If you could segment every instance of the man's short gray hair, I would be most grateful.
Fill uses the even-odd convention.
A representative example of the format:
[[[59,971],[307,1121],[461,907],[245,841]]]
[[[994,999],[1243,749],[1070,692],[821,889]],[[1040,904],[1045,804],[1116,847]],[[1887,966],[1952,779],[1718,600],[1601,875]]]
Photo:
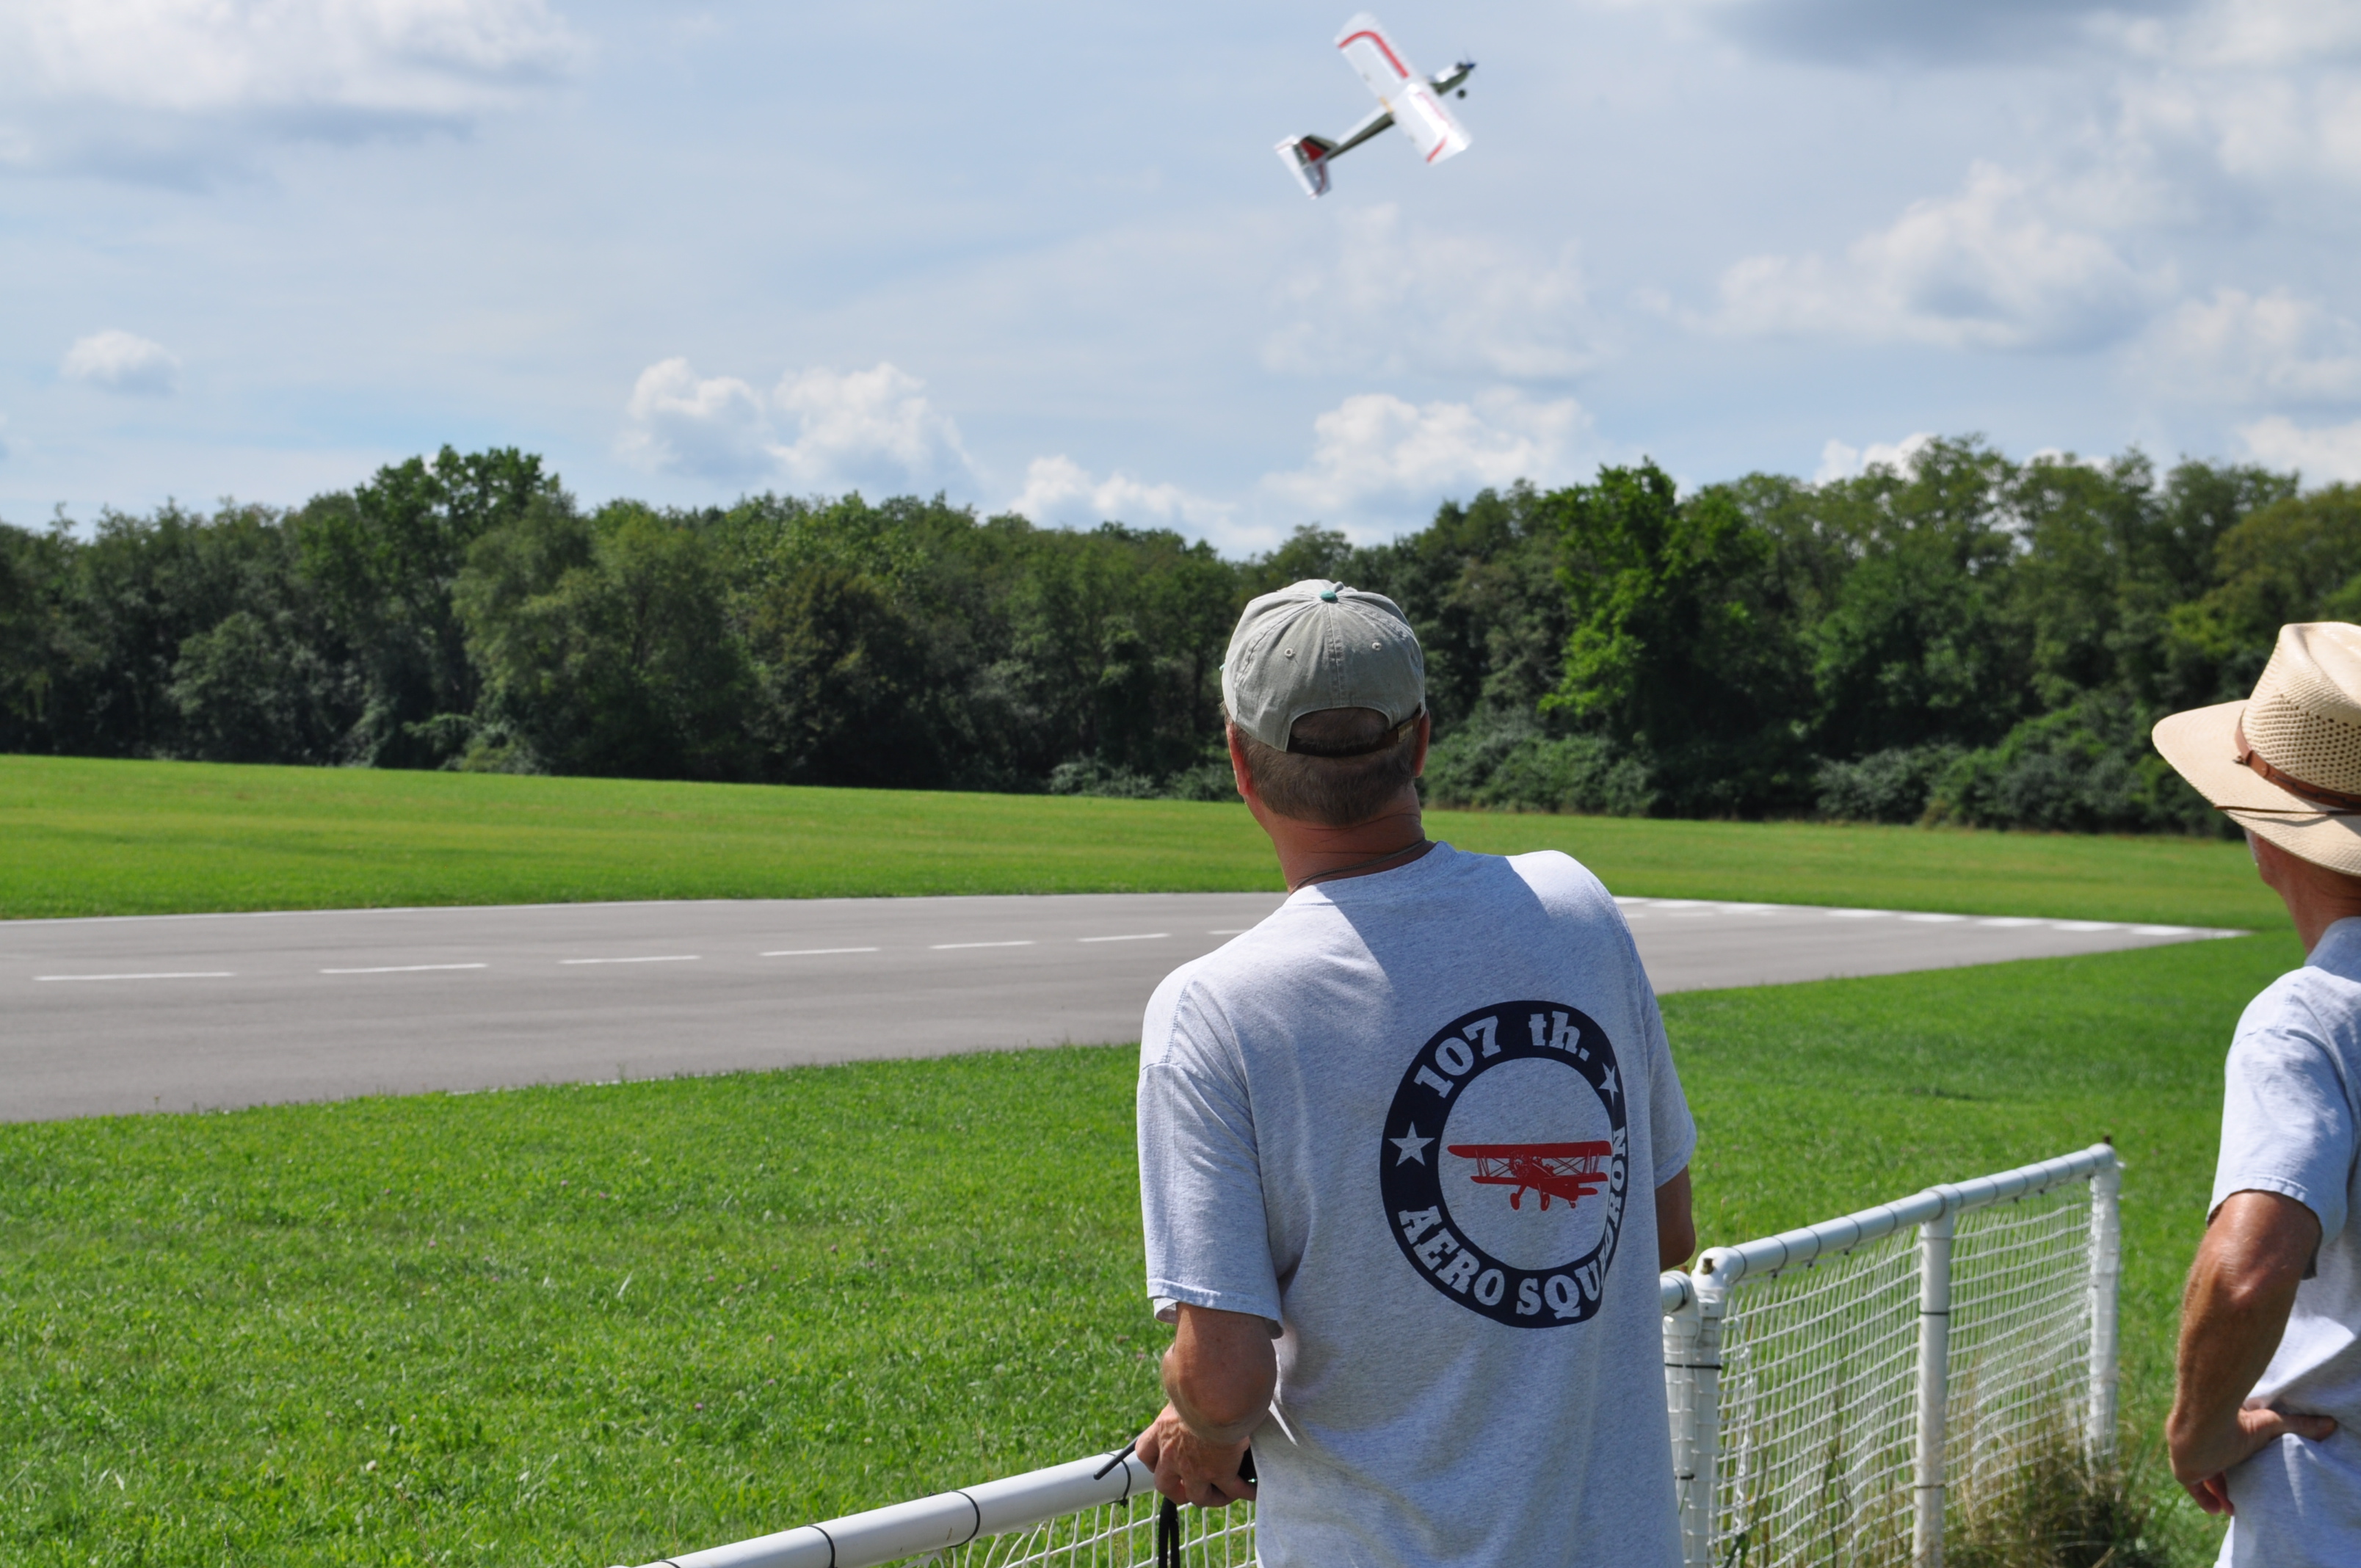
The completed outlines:
[[[1352,707],[1317,711],[1299,718],[1290,730],[1290,751],[1279,751],[1239,729],[1238,736],[1258,795],[1279,816],[1340,828],[1355,826],[1380,815],[1416,777],[1418,728],[1414,719],[1398,728],[1389,744],[1387,716],[1372,708]],[[1357,752],[1350,755],[1321,755],[1338,751]]]

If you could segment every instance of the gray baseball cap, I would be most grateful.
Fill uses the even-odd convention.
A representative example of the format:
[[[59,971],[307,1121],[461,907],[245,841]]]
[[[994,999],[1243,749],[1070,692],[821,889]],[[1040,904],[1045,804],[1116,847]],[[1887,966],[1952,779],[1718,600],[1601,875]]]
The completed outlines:
[[[1223,693],[1229,716],[1246,734],[1276,750],[1288,751],[1293,723],[1307,713],[1346,707],[1374,708],[1397,727],[1414,718],[1424,706],[1423,654],[1403,611],[1387,597],[1322,579],[1307,579],[1250,601],[1231,639],[1223,670]]]

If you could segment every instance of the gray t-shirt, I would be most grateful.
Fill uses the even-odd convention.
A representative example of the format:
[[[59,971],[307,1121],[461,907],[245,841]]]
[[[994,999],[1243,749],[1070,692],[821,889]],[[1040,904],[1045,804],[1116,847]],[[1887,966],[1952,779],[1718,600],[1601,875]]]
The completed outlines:
[[[2361,1144],[2361,919],[2345,919],[2330,927],[2302,968],[2280,978],[2253,1000],[2241,1017],[2228,1058],[2222,1139],[2213,1206],[2243,1190],[2278,1192],[2304,1204],[2319,1218],[2323,1234],[2313,1275],[2301,1282],[2284,1337],[2252,1396],[2287,1411],[2334,1416],[2340,1429],[2324,1442],[2288,1436],[2228,1474],[2235,1513],[2222,1563],[2286,1565],[2361,1563],[2361,1243],[2349,1223],[2356,1210],[2356,1152]]]
[[[1654,1189],[1686,1168],[1696,1139],[1649,983],[1621,916],[1596,877],[1555,851],[1503,859],[1438,847],[1408,867],[1304,888],[1246,936],[1177,970],[1159,987],[1146,1014],[1137,1106],[1148,1292],[1168,1321],[1177,1301],[1260,1316],[1277,1326],[1279,1379],[1270,1418],[1256,1434],[1260,1561],[1268,1568],[1382,1568],[1415,1564],[1651,1568],[1680,1560],[1662,1364]]]

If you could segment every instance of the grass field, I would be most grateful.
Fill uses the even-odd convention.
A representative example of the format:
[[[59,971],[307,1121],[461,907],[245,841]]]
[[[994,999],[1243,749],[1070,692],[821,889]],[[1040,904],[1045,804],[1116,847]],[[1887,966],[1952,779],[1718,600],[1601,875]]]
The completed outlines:
[[[0,756],[0,918],[255,909],[693,898],[1273,889],[1280,885],[1268,843],[1236,805],[102,761]],[[2259,929],[2284,928],[2284,911],[2257,882],[2242,846],[2218,841],[1988,833],[1815,824],[1741,824],[1433,812],[1428,831],[1466,849],[1500,852],[1554,847],[1584,860],[1618,893],[2159,922]]]
[[[1084,1048],[636,1084],[0,1127],[0,1560],[47,1568],[633,1563],[1115,1445],[1154,1409],[1156,1329],[1141,1302],[1128,1049]],[[1696,1169],[1702,1235],[1726,1243],[2114,1135],[2125,1155],[2125,1412],[2138,1442],[2153,1436],[2167,1394],[2175,1293],[2200,1224],[2211,1167],[2224,1044],[2243,1001],[2298,958],[2290,937],[2278,934],[2098,957],[1668,998],[1667,1021],[1704,1135]],[[2173,1522],[2195,1552],[2208,1530],[2186,1509]]]

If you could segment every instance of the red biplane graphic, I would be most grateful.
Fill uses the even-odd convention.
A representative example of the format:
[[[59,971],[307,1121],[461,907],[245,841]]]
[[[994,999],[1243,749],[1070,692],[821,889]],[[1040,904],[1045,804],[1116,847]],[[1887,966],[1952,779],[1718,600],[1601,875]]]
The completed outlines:
[[[1609,1173],[1600,1164],[1611,1156],[1612,1145],[1607,1142],[1448,1146],[1449,1154],[1476,1161],[1477,1167],[1473,1179],[1478,1184],[1512,1186],[1511,1208],[1521,1208],[1523,1192],[1529,1189],[1541,1192],[1541,1208],[1546,1212],[1553,1196],[1564,1200],[1570,1207],[1604,1186]]]

